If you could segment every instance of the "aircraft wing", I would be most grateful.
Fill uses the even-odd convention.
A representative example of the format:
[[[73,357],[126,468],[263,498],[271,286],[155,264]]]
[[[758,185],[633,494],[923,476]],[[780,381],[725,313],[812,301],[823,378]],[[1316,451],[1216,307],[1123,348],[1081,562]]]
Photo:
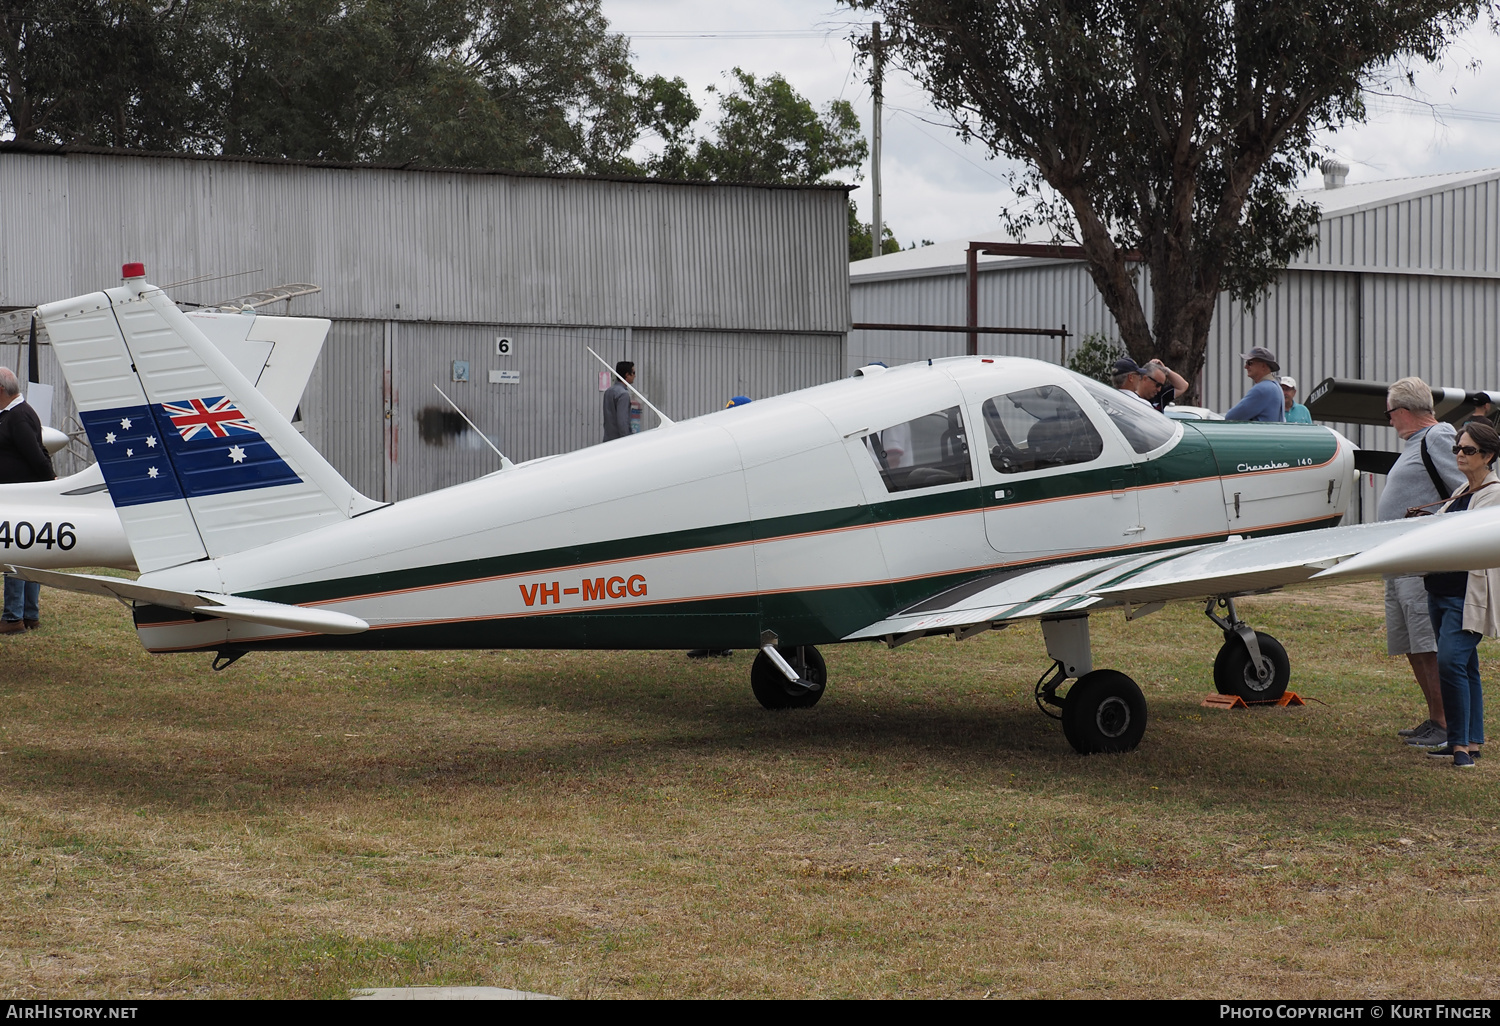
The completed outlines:
[[[244,621],[319,634],[353,634],[369,630],[368,623],[356,617],[335,611],[263,601],[236,596],[203,592],[182,592],[141,585],[129,579],[94,575],[65,573],[7,565],[6,570],[25,580],[63,589],[117,598],[123,601],[144,603],[219,618]]]
[[[1309,392],[1306,406],[1315,420],[1386,426],[1390,423],[1384,412],[1388,383],[1327,377]],[[1456,424],[1466,418],[1477,406],[1500,401],[1500,390],[1468,390],[1450,387],[1433,387],[1434,414],[1439,420]]]
[[[1305,583],[1326,570],[1365,551],[1391,542],[1410,532],[1462,514],[1349,526],[1307,532],[1063,563],[1023,572],[1003,572],[945,592],[849,635],[844,640],[882,639],[892,646],[929,634],[958,633],[960,637],[1020,620],[1060,617],[1117,606],[1152,607],[1130,610],[1132,616],[1155,610],[1166,601],[1261,592]]]

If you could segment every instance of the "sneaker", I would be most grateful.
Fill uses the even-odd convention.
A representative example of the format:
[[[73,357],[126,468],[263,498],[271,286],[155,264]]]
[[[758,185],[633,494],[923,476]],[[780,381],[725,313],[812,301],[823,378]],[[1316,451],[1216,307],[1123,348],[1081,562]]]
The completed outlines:
[[[1439,727],[1434,724],[1425,731],[1407,739],[1406,743],[1414,747],[1431,748],[1441,747],[1447,743],[1447,732],[1446,727]]]
[[[1454,749],[1450,746],[1446,744],[1441,747],[1426,751],[1427,756],[1435,759],[1454,758],[1455,754]]]
[[[1475,766],[1475,762],[1470,753],[1463,751],[1454,752],[1453,759],[1454,768],[1459,769],[1467,768],[1472,770]]]
[[[1397,736],[1404,738],[1409,738],[1422,733],[1438,725],[1432,719],[1427,719],[1415,726],[1402,729],[1397,731]]]

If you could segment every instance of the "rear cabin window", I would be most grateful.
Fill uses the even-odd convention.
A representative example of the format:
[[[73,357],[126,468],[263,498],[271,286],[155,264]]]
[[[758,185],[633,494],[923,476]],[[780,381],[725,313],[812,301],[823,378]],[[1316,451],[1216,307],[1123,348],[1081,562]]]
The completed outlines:
[[[1172,420],[1145,403],[1138,402],[1117,390],[1090,379],[1079,377],[1082,382],[1137,454],[1143,454],[1158,448],[1176,436],[1177,426]]]
[[[992,464],[1000,473],[1010,474],[1089,462],[1099,457],[1103,450],[1102,438],[1079,404],[1066,390],[1056,385],[1043,386],[1012,392],[986,400],[982,408]]]
[[[972,480],[971,462],[960,408],[956,406],[866,435],[865,441],[889,492],[896,492]]]

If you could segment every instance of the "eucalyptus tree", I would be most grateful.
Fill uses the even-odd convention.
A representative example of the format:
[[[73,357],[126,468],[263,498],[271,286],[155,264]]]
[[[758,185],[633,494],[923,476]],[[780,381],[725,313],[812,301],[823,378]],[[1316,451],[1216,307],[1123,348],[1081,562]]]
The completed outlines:
[[[1496,7],[1489,0],[954,0],[845,0],[855,7],[875,10],[891,32],[886,56],[910,73],[963,133],[1022,166],[1014,181],[1020,201],[1001,216],[1014,235],[1045,226],[1058,238],[1076,238],[1086,253],[1088,269],[1133,358],[1160,357],[1192,381],[1202,365],[1211,318],[1221,291],[1253,304],[1290,260],[1316,238],[1317,206],[1288,196],[1293,186],[1318,160],[1318,133],[1365,117],[1364,90],[1373,81],[1440,58],[1453,35]],[[1133,270],[1135,254],[1150,271],[1150,317]]]

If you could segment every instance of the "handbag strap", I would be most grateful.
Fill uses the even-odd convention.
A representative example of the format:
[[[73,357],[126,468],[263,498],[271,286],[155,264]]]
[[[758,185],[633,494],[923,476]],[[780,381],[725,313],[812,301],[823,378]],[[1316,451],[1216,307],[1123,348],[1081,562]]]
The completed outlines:
[[[1447,491],[1446,485],[1436,468],[1427,446],[1427,434],[1425,431],[1420,442],[1420,454],[1426,470],[1434,486],[1436,493],[1441,499]]]
[[[1477,488],[1470,490],[1467,485],[1460,493],[1451,496],[1415,506],[1408,509],[1425,509],[1430,507],[1443,505],[1464,497],[1473,495],[1500,482],[1490,481],[1482,484]]]

